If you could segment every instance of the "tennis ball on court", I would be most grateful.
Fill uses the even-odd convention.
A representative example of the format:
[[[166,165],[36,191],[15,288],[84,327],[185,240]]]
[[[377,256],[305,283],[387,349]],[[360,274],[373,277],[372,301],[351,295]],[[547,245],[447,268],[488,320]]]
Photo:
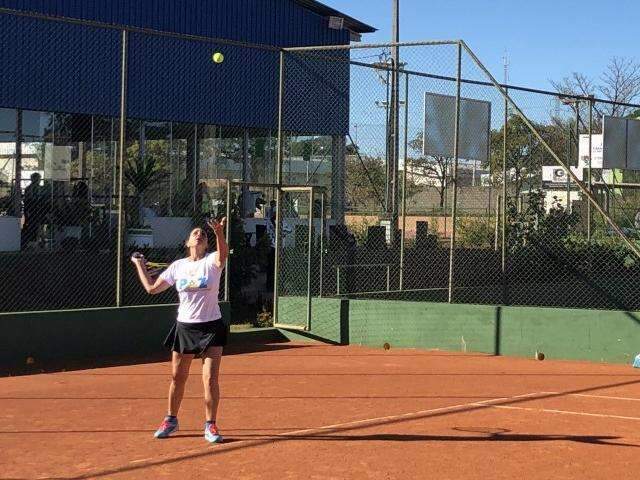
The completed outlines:
[[[219,52],[215,52],[212,56],[212,59],[214,63],[222,63],[224,60],[224,56],[223,54]]]
[[[32,357],[30,356],[26,358],[26,363],[27,365],[31,365],[35,364],[35,359]]]
[[[541,361],[545,359],[545,354],[542,352],[536,352],[536,359]]]
[[[389,350],[391,348],[390,344],[385,342],[383,345],[383,347],[385,350]]]

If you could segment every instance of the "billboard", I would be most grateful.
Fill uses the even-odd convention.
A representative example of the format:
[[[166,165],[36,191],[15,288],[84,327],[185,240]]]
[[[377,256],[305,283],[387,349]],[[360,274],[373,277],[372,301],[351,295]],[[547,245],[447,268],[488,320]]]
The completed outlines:
[[[591,168],[603,168],[603,134],[593,134],[591,141]],[[589,134],[581,134],[579,144],[579,166],[582,168],[588,168],[589,162]]]
[[[603,168],[610,169],[617,169],[640,170],[640,120],[617,117],[604,116],[603,129]]]
[[[542,178],[543,182],[551,184],[566,184],[568,180],[568,176],[567,173],[563,167],[555,166],[542,166]],[[580,167],[570,167],[571,170],[581,182],[583,179],[583,174],[584,170]]]
[[[456,97],[425,92],[424,97],[424,119],[423,152],[424,156],[440,156],[450,158],[454,157],[454,141]],[[457,158],[485,162],[489,159],[491,106],[490,102],[472,99],[460,98],[460,117],[459,154]]]

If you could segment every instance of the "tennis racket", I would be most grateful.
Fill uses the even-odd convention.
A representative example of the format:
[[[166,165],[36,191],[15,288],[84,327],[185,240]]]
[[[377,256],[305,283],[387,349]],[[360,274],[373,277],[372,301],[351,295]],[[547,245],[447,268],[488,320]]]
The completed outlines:
[[[145,265],[151,269],[160,269],[165,268],[169,266],[169,263],[159,262],[154,262],[146,260],[143,254],[139,252],[135,252],[130,256],[133,258],[140,258],[145,260]]]

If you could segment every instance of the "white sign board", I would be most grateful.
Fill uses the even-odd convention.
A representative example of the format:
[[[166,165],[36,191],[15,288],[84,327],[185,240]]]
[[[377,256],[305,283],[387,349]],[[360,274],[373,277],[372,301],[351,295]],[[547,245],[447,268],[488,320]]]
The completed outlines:
[[[454,137],[455,125],[456,97],[425,92],[424,97],[424,115],[423,152],[424,156],[437,156],[450,158],[454,157]],[[458,158],[485,162],[489,159],[491,102],[472,99],[460,98],[460,132],[458,144]]]
[[[542,181],[554,184],[566,184],[568,175],[563,167],[555,166],[542,166]],[[581,182],[583,179],[583,175],[584,169],[579,167],[570,167],[571,170]]]
[[[603,168],[603,134],[593,134],[591,141],[591,168]],[[588,168],[589,162],[589,134],[580,134],[579,151],[579,165],[583,168]]]
[[[56,146],[50,143],[45,144],[44,178],[47,179],[57,181],[70,181],[71,173],[71,160],[72,156],[71,147],[67,146]]]

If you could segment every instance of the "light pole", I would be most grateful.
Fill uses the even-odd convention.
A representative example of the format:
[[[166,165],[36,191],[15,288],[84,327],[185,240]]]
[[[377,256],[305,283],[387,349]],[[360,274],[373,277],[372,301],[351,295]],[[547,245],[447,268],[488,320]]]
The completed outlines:
[[[577,98],[560,97],[560,101],[565,105],[572,106],[575,110],[575,132],[576,154],[579,167],[579,156],[580,130],[579,126],[580,120],[580,107],[581,99]],[[566,184],[567,190],[567,212],[571,213],[572,208],[570,195],[571,193],[571,178],[569,172],[567,172],[567,180]],[[569,148],[567,162],[568,167],[570,170],[571,162],[571,132],[569,132]]]

